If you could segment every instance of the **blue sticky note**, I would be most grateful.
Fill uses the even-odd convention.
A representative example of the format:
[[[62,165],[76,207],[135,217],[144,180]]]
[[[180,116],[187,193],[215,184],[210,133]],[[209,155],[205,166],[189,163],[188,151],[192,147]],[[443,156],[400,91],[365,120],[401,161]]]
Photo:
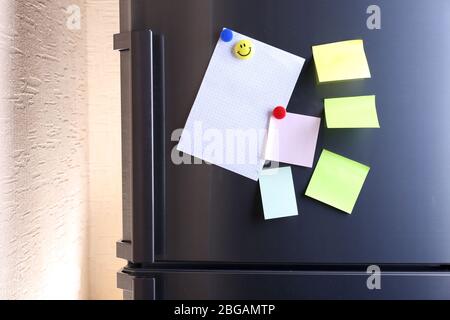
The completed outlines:
[[[284,167],[282,168],[278,168],[263,170],[260,176],[259,181],[264,213],[265,220],[272,219],[298,215],[297,203],[296,198],[292,175],[291,167]]]

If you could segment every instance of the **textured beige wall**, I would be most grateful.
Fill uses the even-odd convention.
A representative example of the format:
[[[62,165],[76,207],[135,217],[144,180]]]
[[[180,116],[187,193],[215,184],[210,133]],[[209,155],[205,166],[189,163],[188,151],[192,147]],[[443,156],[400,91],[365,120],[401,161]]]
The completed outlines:
[[[118,32],[118,0],[0,0],[0,299],[76,299],[80,298],[113,299],[122,297],[120,291],[116,288],[115,273],[124,262],[114,258],[114,243],[120,236],[121,187],[120,178],[120,90],[118,53],[112,52],[112,34]],[[70,30],[67,26],[67,7],[74,4],[81,8],[81,29]]]
[[[69,299],[84,298],[88,296],[87,267],[87,214],[88,182],[87,177],[88,149],[87,130],[88,120],[86,79],[87,75],[85,34],[80,30],[69,30],[66,25],[66,7],[70,4],[77,4],[84,10],[81,0],[62,0],[58,1],[42,0],[0,0],[0,84],[0,121],[1,133],[0,140],[0,298],[17,299]]]
[[[90,212],[89,227],[89,251],[90,299],[122,299],[122,292],[116,286],[116,273],[126,262],[115,258],[115,242],[121,238],[121,161],[120,78],[120,54],[112,50],[113,46],[113,34],[119,32],[119,0],[87,0],[86,4],[87,18],[87,49],[89,113],[89,208]]]

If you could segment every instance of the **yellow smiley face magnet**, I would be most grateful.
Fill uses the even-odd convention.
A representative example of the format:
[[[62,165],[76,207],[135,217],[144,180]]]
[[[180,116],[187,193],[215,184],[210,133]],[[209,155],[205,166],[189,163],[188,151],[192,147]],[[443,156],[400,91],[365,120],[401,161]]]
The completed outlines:
[[[237,58],[245,60],[250,58],[253,56],[254,50],[252,43],[250,40],[242,40],[238,42],[235,45],[233,50],[234,54]]]

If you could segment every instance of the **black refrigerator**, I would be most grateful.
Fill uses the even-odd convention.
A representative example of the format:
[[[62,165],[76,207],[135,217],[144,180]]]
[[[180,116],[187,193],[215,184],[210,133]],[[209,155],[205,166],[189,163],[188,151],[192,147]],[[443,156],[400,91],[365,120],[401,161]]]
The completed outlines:
[[[336,0],[120,0],[120,33],[114,36],[114,46],[121,56],[123,203],[123,239],[117,243],[117,256],[128,262],[118,274],[118,287],[123,289],[125,299],[450,299],[450,2],[446,0],[424,1]],[[179,165],[172,161],[181,129],[185,123],[223,26],[307,59],[289,104],[289,112],[324,118],[323,98],[376,94],[380,129],[328,130],[322,125],[315,157],[315,164],[323,147],[370,166],[371,170],[351,216],[343,213],[303,195],[314,169],[299,167],[292,168],[299,212],[297,217],[264,221],[258,183],[216,166],[204,164]],[[372,74],[371,79],[317,85],[311,46],[349,39],[363,39]],[[377,274],[379,282],[375,287],[369,285]]]

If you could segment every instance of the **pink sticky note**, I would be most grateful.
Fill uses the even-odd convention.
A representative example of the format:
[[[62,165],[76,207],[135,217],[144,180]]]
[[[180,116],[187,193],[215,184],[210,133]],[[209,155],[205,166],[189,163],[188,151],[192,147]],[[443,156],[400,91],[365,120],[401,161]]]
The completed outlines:
[[[312,168],[314,157],[321,120],[320,118],[290,113],[288,113],[284,119],[279,120],[272,116],[270,122],[266,147],[265,156],[266,160],[276,161],[296,165],[308,167]]]

